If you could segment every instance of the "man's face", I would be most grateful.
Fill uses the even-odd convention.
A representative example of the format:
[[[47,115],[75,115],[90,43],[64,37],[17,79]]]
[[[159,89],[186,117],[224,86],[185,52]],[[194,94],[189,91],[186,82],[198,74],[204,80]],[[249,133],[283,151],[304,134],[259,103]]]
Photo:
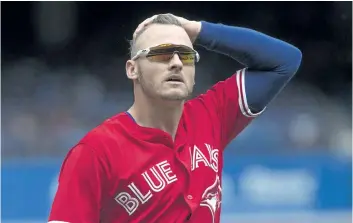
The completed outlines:
[[[195,65],[184,65],[177,54],[175,54],[169,61],[163,62],[157,62],[148,60],[146,57],[141,57],[136,60],[135,66],[138,76],[135,86],[141,88],[143,93],[152,98],[160,98],[166,100],[185,100],[190,96],[193,90],[195,74]],[[137,50],[139,50],[167,43],[187,46],[193,48],[190,40],[187,34],[183,28],[173,25],[167,25],[153,24],[144,31],[139,37],[136,43]],[[176,75],[183,80],[175,82],[168,80],[172,75]]]

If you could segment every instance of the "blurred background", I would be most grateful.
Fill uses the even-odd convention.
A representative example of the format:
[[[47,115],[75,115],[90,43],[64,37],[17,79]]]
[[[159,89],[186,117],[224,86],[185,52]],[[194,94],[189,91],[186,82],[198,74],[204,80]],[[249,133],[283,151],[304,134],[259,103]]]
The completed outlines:
[[[132,85],[125,76],[125,61],[129,58],[128,41],[137,25],[146,18],[155,14],[169,12],[193,20],[202,20],[251,28],[292,43],[303,51],[302,66],[293,80],[263,114],[236,138],[226,150],[224,173],[222,222],[252,223],[256,222],[281,223],[305,223],[310,222],[345,223],[351,221],[352,197],[352,32],[352,2],[161,2],[1,2],[1,9],[1,137],[1,203],[1,221],[9,223],[33,223],[46,222],[57,184],[57,178],[62,160],[70,148],[86,133],[105,119],[128,108],[132,103]],[[195,95],[203,92],[213,84],[224,79],[242,66],[238,63],[224,56],[197,48],[201,56],[201,60],[196,69],[197,80]]]

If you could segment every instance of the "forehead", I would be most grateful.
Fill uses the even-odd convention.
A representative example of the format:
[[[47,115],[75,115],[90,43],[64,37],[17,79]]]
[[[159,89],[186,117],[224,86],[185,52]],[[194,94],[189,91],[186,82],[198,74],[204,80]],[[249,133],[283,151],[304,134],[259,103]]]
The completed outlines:
[[[162,44],[168,43],[185,45],[191,47],[193,46],[189,37],[183,28],[178,26],[172,25],[153,24],[149,27],[141,34],[137,40],[136,44],[139,49],[142,49]]]

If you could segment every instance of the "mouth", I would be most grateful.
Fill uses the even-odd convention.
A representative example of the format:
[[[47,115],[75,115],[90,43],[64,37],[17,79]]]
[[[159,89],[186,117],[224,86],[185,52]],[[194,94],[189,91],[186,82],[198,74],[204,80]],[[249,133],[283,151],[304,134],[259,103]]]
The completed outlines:
[[[175,75],[171,76],[166,79],[166,82],[175,82],[184,83],[183,78],[179,76]]]

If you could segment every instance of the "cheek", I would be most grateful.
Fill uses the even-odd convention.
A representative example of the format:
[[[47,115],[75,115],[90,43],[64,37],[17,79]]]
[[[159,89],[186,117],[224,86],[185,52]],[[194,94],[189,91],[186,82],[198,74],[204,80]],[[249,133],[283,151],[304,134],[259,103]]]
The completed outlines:
[[[140,69],[141,78],[145,81],[144,82],[149,84],[150,85],[157,85],[161,83],[162,81],[163,75],[165,72],[167,68],[164,67],[163,64],[145,63],[146,64],[141,64]]]
[[[143,78],[148,80],[153,81],[159,76],[162,76],[158,74],[161,74],[163,71],[163,67],[159,64],[150,62],[146,60],[144,60],[141,64],[140,62],[139,70],[140,68],[140,72]]]
[[[184,70],[186,79],[187,80],[187,84],[189,85],[193,85],[195,81],[195,67],[189,67]]]

